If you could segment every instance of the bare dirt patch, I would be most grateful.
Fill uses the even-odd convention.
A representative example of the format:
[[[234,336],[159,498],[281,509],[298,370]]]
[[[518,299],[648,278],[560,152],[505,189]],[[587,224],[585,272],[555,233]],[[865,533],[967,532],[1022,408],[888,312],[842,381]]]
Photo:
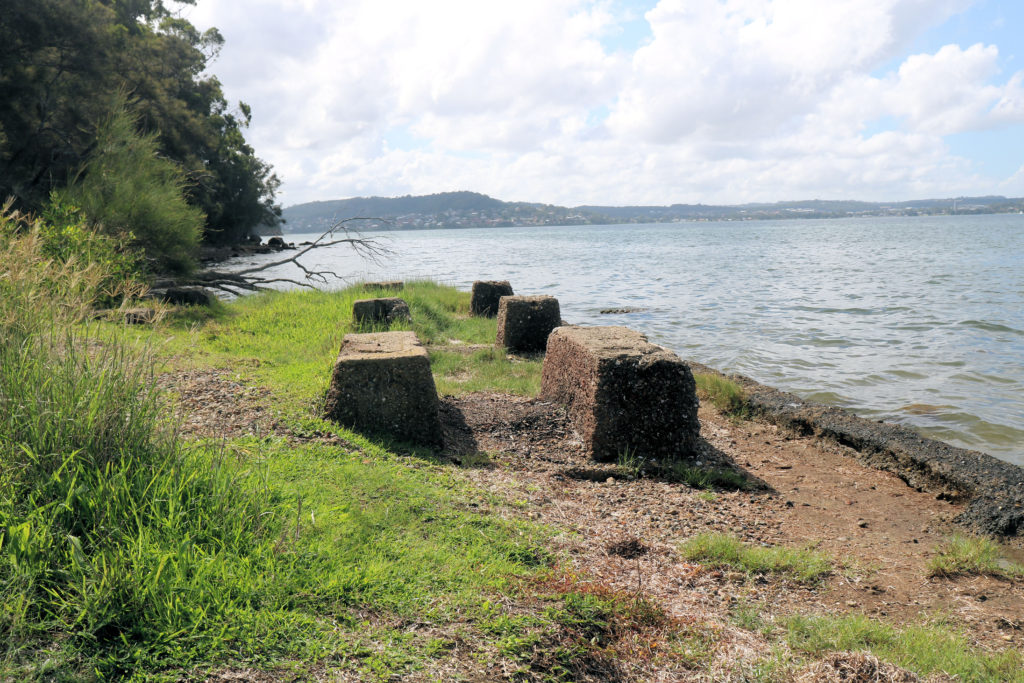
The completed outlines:
[[[277,416],[270,408],[272,398],[269,389],[245,384],[238,380],[232,371],[216,369],[174,371],[157,377],[157,386],[170,392],[174,400],[174,406],[180,417],[181,434],[187,438],[232,438],[249,434],[260,435],[272,432],[279,428]]]
[[[752,605],[772,615],[861,613],[900,624],[931,617],[947,617],[966,628],[976,641],[995,648],[1019,647],[1024,635],[1019,626],[1024,609],[1024,583],[979,576],[929,580],[926,566],[936,547],[958,528],[952,522],[960,507],[910,487],[895,476],[858,464],[849,449],[825,441],[790,434],[771,424],[731,421],[706,404],[701,406],[701,465],[738,467],[765,486],[751,491],[700,491],[683,484],[625,476],[615,464],[597,464],[584,458],[581,443],[560,407],[536,399],[490,394],[443,398],[442,416],[451,460],[476,464],[463,470],[477,485],[513,500],[522,513],[566,531],[558,539],[574,571],[617,590],[630,591],[661,603],[673,616],[691,616],[726,625],[738,605]],[[803,586],[782,579],[711,570],[683,560],[677,549],[682,540],[703,532],[725,532],[755,544],[814,547],[835,559],[836,572],[820,585]],[[488,454],[486,459],[468,460],[471,451]],[[646,552],[622,552],[629,547],[644,547]]]

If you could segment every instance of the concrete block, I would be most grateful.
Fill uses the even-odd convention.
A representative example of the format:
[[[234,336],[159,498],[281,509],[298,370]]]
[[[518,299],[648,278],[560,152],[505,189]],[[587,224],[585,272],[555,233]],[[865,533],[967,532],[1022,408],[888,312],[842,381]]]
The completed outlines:
[[[339,355],[334,367],[326,401],[326,417],[359,431],[388,436],[425,445],[440,447],[443,441],[439,412],[439,403],[427,352],[413,332],[398,331],[364,334],[349,334],[344,337]]]
[[[505,347],[512,352],[539,352],[545,350],[549,334],[561,324],[560,307],[556,298],[549,296],[502,296],[499,302],[497,321],[496,345]]]
[[[496,317],[498,310],[500,297],[514,295],[513,289],[508,281],[475,281],[472,286],[471,313],[476,316],[487,317]]]
[[[559,327],[549,336],[542,374],[542,397],[565,405],[591,456],[598,461],[615,461],[625,450],[642,457],[666,460],[692,457],[699,442],[698,402],[695,383],[690,369],[677,355],[662,347],[649,343],[644,335],[623,326],[601,327]]]

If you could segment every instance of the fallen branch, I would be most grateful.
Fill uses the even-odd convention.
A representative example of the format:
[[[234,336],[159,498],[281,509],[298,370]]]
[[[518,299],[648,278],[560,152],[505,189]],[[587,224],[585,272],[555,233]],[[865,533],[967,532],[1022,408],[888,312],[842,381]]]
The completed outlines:
[[[239,297],[243,292],[262,291],[272,289],[269,285],[282,283],[313,289],[329,283],[330,279],[343,280],[342,276],[332,270],[309,268],[299,260],[313,250],[347,244],[361,256],[375,263],[392,252],[378,240],[361,236],[348,228],[347,224],[354,221],[385,219],[365,217],[353,217],[337,221],[316,239],[289,257],[236,271],[226,271],[214,269],[205,269],[187,277],[163,282],[161,288],[180,287],[199,287],[223,291]],[[275,276],[268,277],[260,274],[290,264],[296,267],[303,273],[303,279]]]

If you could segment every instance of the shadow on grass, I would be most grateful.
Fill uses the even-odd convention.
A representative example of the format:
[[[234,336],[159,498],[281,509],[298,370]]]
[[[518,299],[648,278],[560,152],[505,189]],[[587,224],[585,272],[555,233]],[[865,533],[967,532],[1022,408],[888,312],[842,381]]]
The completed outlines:
[[[709,490],[735,490],[777,493],[768,483],[745,469],[729,456],[702,438],[698,442],[695,456],[676,460],[662,460],[648,459],[636,454],[621,456],[617,462],[572,468],[565,472],[566,476],[578,480],[605,481],[609,478],[628,481],[642,479],[671,483],[685,484],[693,488]]]

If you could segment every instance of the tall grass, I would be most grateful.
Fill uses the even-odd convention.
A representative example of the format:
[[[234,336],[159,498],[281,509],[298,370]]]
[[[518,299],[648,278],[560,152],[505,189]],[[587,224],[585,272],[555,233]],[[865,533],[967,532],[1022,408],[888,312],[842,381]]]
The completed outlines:
[[[163,420],[164,408],[152,385],[151,360],[142,352],[107,338],[101,342],[81,324],[105,274],[95,264],[47,259],[38,229],[4,214],[0,221],[0,679],[30,677],[40,647],[58,648],[68,667],[80,666],[107,672],[130,670],[141,659],[178,647],[174,634],[202,640],[224,602],[223,588],[202,578],[217,564],[210,561],[222,554],[244,554],[273,538],[274,498],[195,451],[185,451]]]
[[[366,622],[368,614],[444,621],[468,612],[485,597],[511,588],[511,577],[542,571],[550,562],[533,527],[476,512],[495,503],[429,467],[418,468],[366,441],[354,452],[321,445],[298,447],[281,438],[232,440],[218,445],[182,442],[164,417],[169,413],[153,383],[154,358],[130,341],[134,333],[97,329],[86,322],[97,287],[107,276],[96,264],[48,259],[38,228],[0,216],[0,680],[179,679],[237,662],[257,668],[287,666],[303,670],[330,662],[375,670],[408,667],[403,655],[388,665],[365,643],[387,628]],[[275,340],[252,340],[251,324],[304,338],[305,324],[341,333],[347,323],[312,314],[313,324],[276,314],[282,297],[267,297],[261,306],[236,316],[237,329],[210,323],[229,341],[224,356],[261,353],[267,361],[288,356]],[[274,377],[285,387],[296,370],[281,363]],[[311,418],[318,431],[337,427]],[[437,315],[452,315],[439,300]],[[321,304],[336,297],[312,294]]]

